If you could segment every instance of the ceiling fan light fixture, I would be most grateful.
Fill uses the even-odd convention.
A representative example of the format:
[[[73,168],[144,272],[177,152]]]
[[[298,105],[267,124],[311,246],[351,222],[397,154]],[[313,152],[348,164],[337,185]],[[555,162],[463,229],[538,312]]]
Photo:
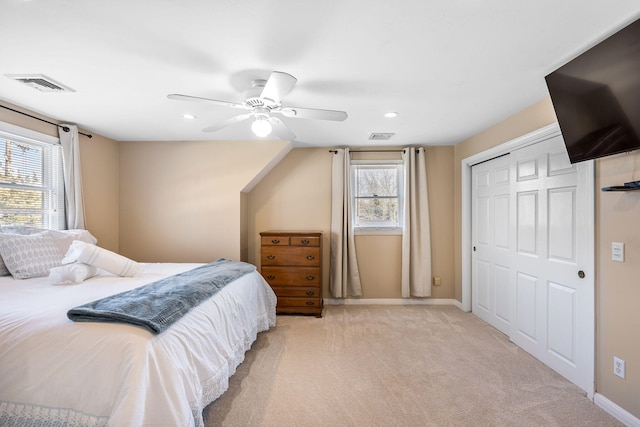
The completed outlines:
[[[384,114],[384,117],[389,118],[394,118],[398,116],[400,114],[397,112],[388,112]]]
[[[270,134],[272,130],[272,126],[267,118],[257,117],[255,121],[251,125],[251,129],[254,134],[259,137],[265,137]]]

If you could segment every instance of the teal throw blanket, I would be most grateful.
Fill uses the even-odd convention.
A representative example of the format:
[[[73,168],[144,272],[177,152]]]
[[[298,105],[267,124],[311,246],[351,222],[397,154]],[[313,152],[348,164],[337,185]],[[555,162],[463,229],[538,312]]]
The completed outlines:
[[[67,312],[68,319],[78,322],[115,322],[126,323],[143,327],[155,334],[161,333],[186,314],[191,309],[212,296],[229,283],[236,279],[256,270],[255,266],[247,263],[220,258],[213,262],[160,280],[125,292],[113,295],[73,308]]]

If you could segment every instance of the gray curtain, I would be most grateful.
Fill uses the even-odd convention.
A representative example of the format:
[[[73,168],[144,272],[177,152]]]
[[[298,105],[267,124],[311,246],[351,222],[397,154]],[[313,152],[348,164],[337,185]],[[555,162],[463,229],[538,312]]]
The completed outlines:
[[[401,269],[402,297],[431,297],[431,262],[430,223],[427,184],[426,159],[425,149],[421,147],[411,147],[405,149],[402,155],[405,171],[405,186],[404,217],[402,243],[402,265]]]
[[[348,148],[344,149],[337,149],[333,155],[332,172],[332,197],[331,208],[332,212],[330,242],[330,293],[335,298],[344,298],[348,296],[361,296],[362,292],[355,247],[355,242],[351,214],[350,152]]]
[[[59,130],[59,136],[63,151],[64,187],[65,185],[65,216],[67,229],[85,229],[84,205],[82,187],[78,130],[76,126],[72,125],[60,125]],[[68,131],[63,130],[64,126],[70,130]]]

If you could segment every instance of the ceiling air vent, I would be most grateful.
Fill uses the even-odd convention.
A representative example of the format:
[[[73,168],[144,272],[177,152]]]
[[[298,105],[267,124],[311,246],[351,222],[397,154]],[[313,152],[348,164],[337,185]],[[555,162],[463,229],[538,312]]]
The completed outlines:
[[[371,140],[388,140],[392,138],[395,134],[396,133],[371,133],[368,139]]]
[[[43,92],[74,92],[74,90],[57,82],[54,80],[42,74],[24,75],[7,74],[6,76],[33,88]]]

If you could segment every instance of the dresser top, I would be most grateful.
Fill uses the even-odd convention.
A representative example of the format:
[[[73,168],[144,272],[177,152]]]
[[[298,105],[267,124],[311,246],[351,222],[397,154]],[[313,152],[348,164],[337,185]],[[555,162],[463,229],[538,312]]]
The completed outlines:
[[[321,236],[323,232],[315,231],[288,231],[282,230],[284,231],[273,230],[275,231],[268,231],[260,232],[260,236],[270,236],[275,235],[282,236],[280,235],[301,236]]]

